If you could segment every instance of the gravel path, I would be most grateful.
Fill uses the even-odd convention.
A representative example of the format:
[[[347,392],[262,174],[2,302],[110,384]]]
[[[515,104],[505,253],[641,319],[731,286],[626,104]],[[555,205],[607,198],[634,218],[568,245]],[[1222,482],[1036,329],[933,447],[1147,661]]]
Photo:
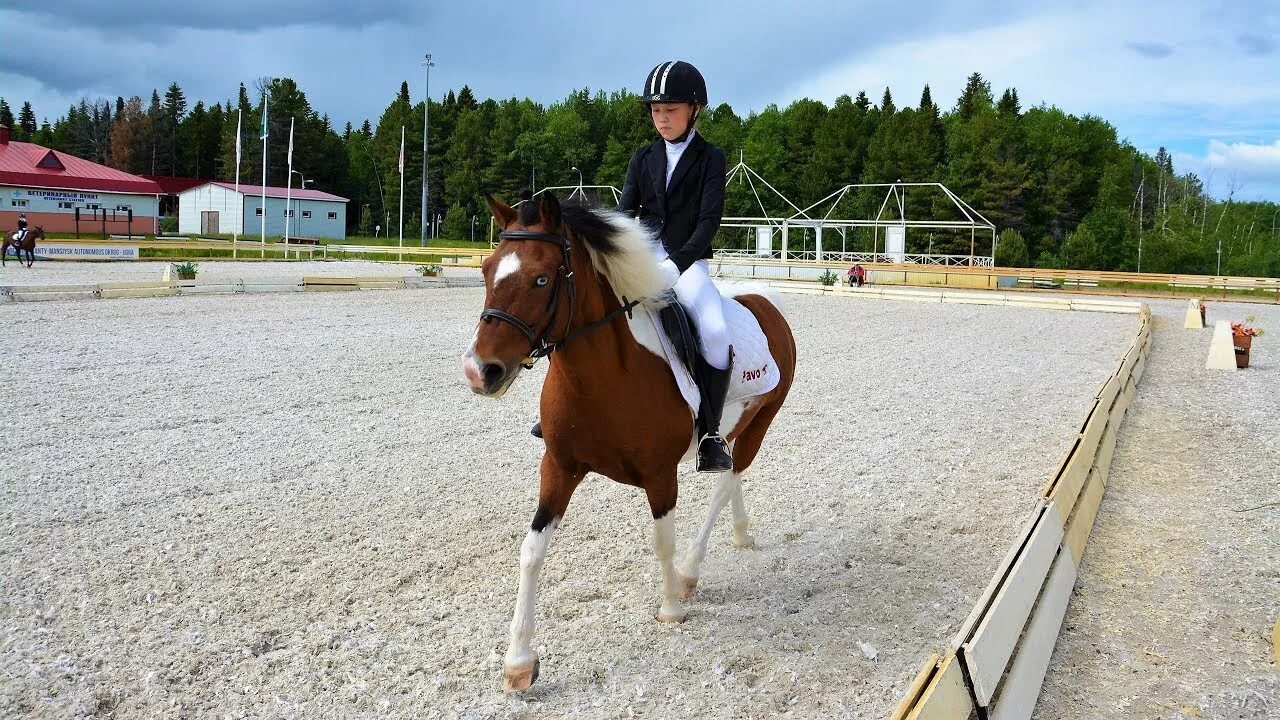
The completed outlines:
[[[1184,330],[1185,302],[1151,302],[1155,318],[1152,346],[1145,372],[1120,433],[1107,487],[1035,716],[1043,720],[1065,718],[1258,719],[1280,717],[1280,674],[1272,658],[1271,634],[1280,606],[1280,507],[1238,511],[1280,500],[1280,433],[1275,422],[1280,399],[1280,307],[1208,302],[1208,318],[1241,321],[1251,313],[1268,333],[1254,342],[1250,368],[1233,374],[1203,369],[1213,329]]]
[[[482,305],[482,290],[470,288],[36,303],[1,306],[0,422],[0,708],[21,716],[205,717],[757,717],[792,711],[799,717],[884,718],[922,664],[958,627],[1023,521],[1097,389],[1137,329],[1133,316],[797,296],[785,298],[800,350],[800,374],[756,464],[744,478],[758,551],[733,551],[723,517],[684,625],[655,623],[660,577],[650,546],[651,522],[640,492],[597,478],[581,486],[548,555],[538,613],[543,676],[529,694],[508,698],[497,689],[516,584],[518,549],[534,508],[540,443],[529,436],[543,369],[526,374],[500,403],[471,396],[460,379],[457,360]],[[712,483],[688,470],[682,475],[678,553],[703,517]]]
[[[105,282],[131,282],[155,280],[162,277],[167,262],[38,262],[30,269],[11,263],[0,269],[0,285],[34,285],[91,284]],[[241,278],[324,276],[390,276],[399,277],[412,274],[416,271],[412,265],[361,261],[248,262],[211,260],[198,262],[198,280]]]

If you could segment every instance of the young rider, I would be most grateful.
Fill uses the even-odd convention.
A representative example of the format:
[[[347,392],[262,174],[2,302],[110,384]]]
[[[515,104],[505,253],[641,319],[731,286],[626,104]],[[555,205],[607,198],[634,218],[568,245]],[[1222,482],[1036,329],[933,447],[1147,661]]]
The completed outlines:
[[[732,355],[720,294],[709,275],[708,261],[712,256],[712,242],[723,216],[726,163],[723,151],[707,142],[695,130],[696,119],[709,102],[704,78],[694,66],[681,60],[660,63],[647,76],[639,99],[648,107],[651,120],[661,139],[637,150],[630,160],[618,210],[633,216],[638,212],[640,220],[659,234],[668,257],[662,264],[679,303],[688,311],[699,333],[702,353],[696,377],[702,397],[698,420],[699,438],[697,469],[701,472],[730,471],[733,462],[719,427],[731,373]],[[541,437],[541,424],[534,427],[534,435]]]

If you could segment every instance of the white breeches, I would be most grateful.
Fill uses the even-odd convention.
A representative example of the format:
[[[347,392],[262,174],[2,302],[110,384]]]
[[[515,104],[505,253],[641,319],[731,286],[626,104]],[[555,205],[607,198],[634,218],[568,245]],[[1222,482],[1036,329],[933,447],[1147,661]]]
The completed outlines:
[[[689,312],[698,331],[705,359],[712,366],[722,370],[729,368],[729,336],[724,314],[722,297],[712,281],[706,260],[699,260],[692,264],[681,276],[674,288],[678,301]]]

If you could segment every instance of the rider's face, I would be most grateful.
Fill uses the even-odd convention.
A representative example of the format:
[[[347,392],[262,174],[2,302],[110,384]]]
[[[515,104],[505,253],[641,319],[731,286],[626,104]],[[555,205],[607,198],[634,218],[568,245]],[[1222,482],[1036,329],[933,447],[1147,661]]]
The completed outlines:
[[[693,106],[685,103],[651,103],[650,112],[655,128],[664,139],[670,141],[680,137],[688,128],[693,116]]]

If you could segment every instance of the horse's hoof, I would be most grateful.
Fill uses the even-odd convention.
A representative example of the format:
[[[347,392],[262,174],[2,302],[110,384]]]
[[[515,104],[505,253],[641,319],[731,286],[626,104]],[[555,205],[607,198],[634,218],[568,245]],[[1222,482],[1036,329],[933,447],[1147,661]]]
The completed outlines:
[[[656,618],[659,622],[668,623],[683,623],[686,617],[687,611],[682,608],[674,609],[664,608],[659,611]]]
[[[687,599],[694,595],[699,581],[697,577],[690,578],[677,571],[678,576],[682,586],[682,598]]]
[[[739,549],[755,549],[756,545],[754,537],[747,534],[745,534],[740,537],[735,535],[732,541],[733,547]]]
[[[536,658],[531,662],[517,667],[504,667],[503,691],[508,693],[525,691],[538,679],[540,660]]]

